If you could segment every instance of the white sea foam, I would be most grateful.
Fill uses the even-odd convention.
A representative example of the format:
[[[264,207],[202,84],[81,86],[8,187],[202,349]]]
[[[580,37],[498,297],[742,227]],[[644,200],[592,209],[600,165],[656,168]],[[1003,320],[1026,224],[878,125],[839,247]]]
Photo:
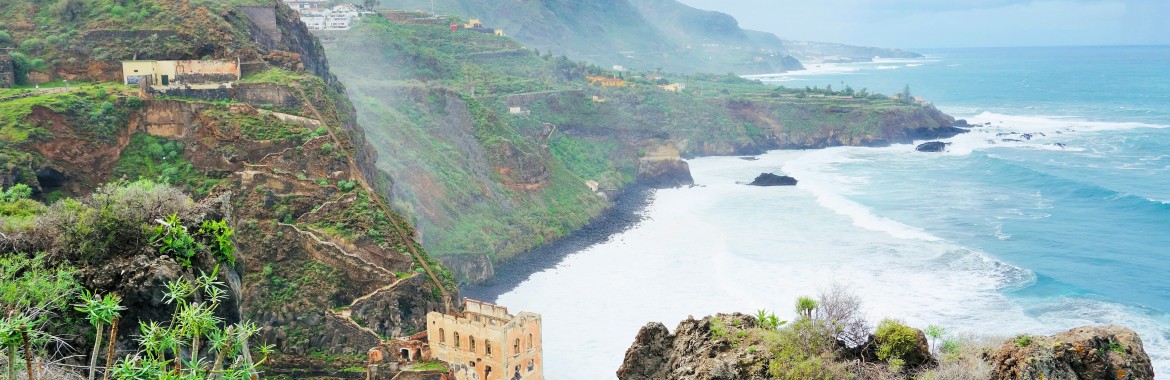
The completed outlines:
[[[672,328],[689,315],[699,317],[719,312],[775,310],[784,318],[792,317],[788,306],[797,296],[812,295],[833,282],[848,284],[865,302],[865,313],[875,322],[888,315],[900,318],[915,326],[941,324],[957,335],[1009,336],[1022,332],[1049,334],[1084,324],[1123,323],[1138,329],[1160,372],[1170,371],[1165,323],[1115,304],[1073,298],[1018,302],[1002,293],[1037,283],[1035,273],[995,259],[980,251],[950,242],[876,215],[848,198],[863,191],[867,180],[842,171],[842,163],[864,163],[875,154],[909,154],[905,145],[879,149],[841,148],[816,151],[778,151],[760,156],[758,162],[722,157],[695,159],[689,162],[698,187],[659,191],[646,213],[648,220],[606,242],[570,256],[554,269],[535,274],[513,292],[501,296],[499,301],[516,310],[536,311],[544,315],[546,377],[570,380],[611,379],[639,328],[649,321],[660,321]],[[780,169],[801,179],[797,188],[762,188],[734,184],[763,172],[776,172]]]
[[[1073,116],[1061,116],[1043,115],[1027,116],[1011,115],[989,112],[984,112],[966,119],[973,124],[992,123],[992,127],[1009,128],[1017,131],[1040,132],[1048,133],[1053,132],[1073,132],[1080,131],[1091,132],[1125,130],[1143,128],[1154,128],[1158,129],[1170,127],[1167,125],[1135,122],[1115,122],[1091,121]]]
[[[799,179],[798,187],[815,195],[818,203],[824,207],[851,218],[855,225],[872,230],[884,232],[898,238],[936,241],[940,239],[921,230],[890,219],[875,215],[867,208],[846,198],[841,193],[849,188],[840,185],[849,177],[827,175],[826,169],[830,166],[851,160],[845,154],[848,148],[832,148],[809,153],[784,164],[783,170]]]

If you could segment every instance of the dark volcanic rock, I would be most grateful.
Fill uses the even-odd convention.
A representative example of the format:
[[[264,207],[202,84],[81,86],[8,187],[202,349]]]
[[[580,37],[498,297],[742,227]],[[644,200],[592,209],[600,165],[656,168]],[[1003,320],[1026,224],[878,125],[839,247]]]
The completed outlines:
[[[997,350],[984,358],[993,365],[992,380],[1019,379],[1154,379],[1154,373],[1150,360],[1145,352],[1140,338],[1133,330],[1118,326],[1101,326],[1097,327],[1080,327],[1048,337],[1032,337],[1027,341],[1018,338],[1007,341]]]
[[[679,159],[673,159],[671,160],[642,160],[638,168],[637,177],[640,184],[654,188],[670,188],[693,185],[694,181],[689,170],[689,166],[686,162]]]
[[[756,186],[793,186],[797,184],[797,180],[788,176],[782,176],[770,173],[762,173],[752,181],[749,185]]]
[[[917,146],[916,150],[920,152],[944,152],[949,144],[937,141],[932,141],[921,144]]]
[[[673,335],[660,323],[650,323],[641,329],[634,343],[626,353],[623,363],[616,373],[620,380],[762,380],[770,378],[766,372],[770,356],[765,350],[759,350],[737,345],[733,340],[741,329],[758,325],[757,320],[752,316],[736,313],[711,316],[698,320],[690,318],[680,323]],[[725,336],[712,335],[713,323],[729,333]]]
[[[622,365],[618,371],[618,378],[632,380],[644,380],[666,378],[668,372],[667,362],[670,349],[671,350],[674,338],[663,324],[656,322],[652,322],[643,327],[638,333],[633,344],[627,351]]]

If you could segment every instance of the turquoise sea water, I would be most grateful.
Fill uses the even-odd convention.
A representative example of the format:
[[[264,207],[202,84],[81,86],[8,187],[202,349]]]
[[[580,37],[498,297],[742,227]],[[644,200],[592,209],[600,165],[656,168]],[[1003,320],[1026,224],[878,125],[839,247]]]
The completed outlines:
[[[848,198],[882,216],[985,253],[989,256],[1033,273],[1028,280],[1006,286],[1004,292],[1035,316],[1061,309],[1075,310],[1078,302],[1101,301],[1123,305],[1127,312],[1159,321],[1157,329],[1150,325],[1151,340],[1163,342],[1169,338],[1166,313],[1170,312],[1170,128],[1170,47],[1066,47],[939,50],[926,50],[927,59],[837,66],[831,73],[781,76],[775,83],[792,87],[845,85],[893,94],[905,85],[952,115],[992,125],[952,141],[951,154],[927,158],[881,150],[857,150],[842,155],[851,161],[829,165],[839,175],[862,177],[866,184],[853,187]],[[1012,132],[1033,134],[1033,140],[1003,142],[1007,139],[1024,140]],[[1164,359],[1170,352],[1155,352]]]
[[[638,329],[648,321],[662,321],[670,328],[685,317],[732,311],[778,310],[789,319],[792,300],[834,283],[845,284],[866,300],[865,310],[875,321],[888,315],[917,326],[940,324],[954,335],[1011,336],[1022,332],[1048,334],[1087,324],[1122,324],[1138,330],[1161,378],[1170,372],[1170,72],[1170,47],[1081,47],[1061,48],[926,50],[927,59],[815,66],[806,72],[762,76],[773,85],[866,88],[872,92],[897,93],[905,85],[949,114],[983,125],[950,140],[947,153],[919,153],[912,145],[771,152],[752,162],[724,156],[689,161],[698,187],[659,191],[646,213],[649,220],[609,241],[571,255],[555,268],[534,275],[498,301],[515,309],[543,313],[546,374],[549,378],[586,379],[611,378]],[[795,188],[757,188],[735,184],[765,171],[790,174],[801,181]]]

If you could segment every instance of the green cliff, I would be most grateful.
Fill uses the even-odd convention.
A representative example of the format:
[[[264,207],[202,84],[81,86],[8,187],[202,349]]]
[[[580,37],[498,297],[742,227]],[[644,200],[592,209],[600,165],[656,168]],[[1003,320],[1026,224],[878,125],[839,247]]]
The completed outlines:
[[[335,71],[353,99],[358,119],[381,158],[377,167],[393,179],[394,204],[416,222],[423,246],[440,257],[465,256],[497,262],[575,231],[610,206],[612,195],[632,185],[673,186],[691,183],[682,156],[756,154],[775,148],[814,148],[842,145],[882,145],[960,132],[949,127],[954,120],[928,105],[847,91],[773,88],[732,75],[691,74],[685,75],[640,71],[620,73],[545,53],[540,55],[509,38],[467,30],[450,31],[445,22],[434,24],[368,18],[352,31],[326,33],[326,47]],[[478,281],[491,276],[490,265],[480,265],[478,273],[460,273],[463,280]],[[625,87],[605,87],[590,83],[600,77],[620,77]],[[662,86],[673,83],[678,91],[668,91]]]

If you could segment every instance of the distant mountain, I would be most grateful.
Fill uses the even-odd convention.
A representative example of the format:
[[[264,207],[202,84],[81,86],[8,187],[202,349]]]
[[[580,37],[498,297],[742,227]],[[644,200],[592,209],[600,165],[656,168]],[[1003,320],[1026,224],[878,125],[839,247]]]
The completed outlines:
[[[875,57],[921,57],[917,54],[898,50],[782,40],[773,34],[743,29],[735,18],[725,13],[697,9],[673,0],[603,0],[587,1],[565,0],[510,1],[488,0],[434,0],[433,5],[436,13],[465,19],[478,18],[488,27],[503,29],[507,34],[531,48],[588,61],[608,68],[615,65],[646,70],[660,69],[675,72],[699,72],[751,74],[771,73],[802,69],[801,61],[816,62],[867,61]],[[431,0],[384,0],[383,6],[396,9],[431,10]]]

